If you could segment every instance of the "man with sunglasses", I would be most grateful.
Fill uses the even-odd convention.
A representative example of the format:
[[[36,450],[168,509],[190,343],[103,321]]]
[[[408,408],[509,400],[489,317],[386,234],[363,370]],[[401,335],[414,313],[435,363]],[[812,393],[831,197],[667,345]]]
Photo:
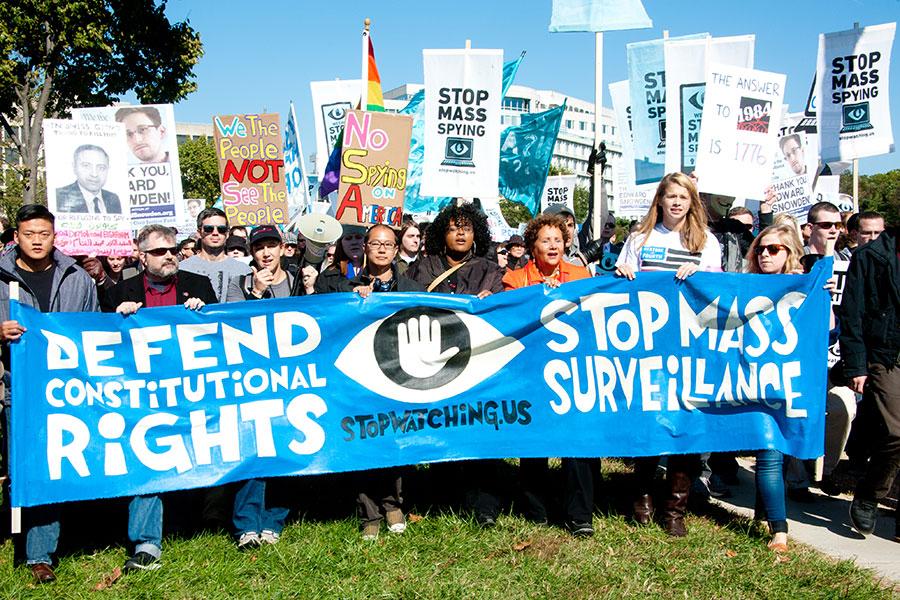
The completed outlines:
[[[178,250],[173,229],[160,225],[151,225],[141,229],[137,239],[140,261],[144,268],[142,274],[120,282],[104,295],[101,308],[105,312],[117,312],[124,315],[133,314],[143,307],[156,307],[182,305],[189,310],[198,310],[206,304],[216,303],[217,299],[210,283],[206,277],[187,272],[179,272]],[[158,495],[134,496],[129,505],[128,528],[129,539],[134,545],[134,554],[125,562],[124,571],[153,570],[160,568],[163,509],[162,500]]]
[[[811,206],[807,215],[807,221],[811,226],[810,238],[804,249],[805,254],[825,255],[828,242],[837,240],[843,224],[838,207],[829,202],[822,201]],[[850,261],[851,252],[845,248],[834,252],[835,260]]]
[[[73,259],[54,248],[55,232],[55,217],[44,205],[30,204],[20,208],[16,217],[17,226],[14,235],[15,247],[0,259],[0,339],[2,350],[3,368],[9,369],[9,343],[18,340],[24,335],[40,335],[37,331],[28,332],[16,321],[10,319],[10,284],[15,281],[19,287],[19,302],[43,312],[94,312],[98,309],[97,289],[93,280]],[[31,569],[35,583],[41,584],[53,582],[56,578],[51,566],[52,556],[56,551],[60,532],[59,505],[51,504],[23,509],[26,563]],[[12,390],[9,385],[0,403],[4,427],[8,422],[11,399],[7,394]],[[37,401],[37,398],[16,398],[17,403]],[[0,453],[6,458],[5,445],[0,445]],[[27,480],[17,483],[27,486]]]
[[[200,250],[193,256],[181,262],[180,267],[181,271],[189,272],[207,277],[212,285],[217,298],[220,302],[224,300],[227,294],[228,286],[231,278],[246,275],[252,273],[249,265],[227,256],[225,247],[229,232],[228,222],[225,213],[217,208],[207,208],[198,215],[197,221]]]

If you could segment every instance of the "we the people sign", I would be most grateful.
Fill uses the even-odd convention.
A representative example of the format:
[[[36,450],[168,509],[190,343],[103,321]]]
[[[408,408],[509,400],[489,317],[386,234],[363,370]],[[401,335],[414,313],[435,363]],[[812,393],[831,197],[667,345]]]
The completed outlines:
[[[341,169],[338,193],[339,201],[335,216],[341,223],[366,225],[383,224],[399,228],[402,221],[402,210],[407,178],[407,167],[412,125],[412,118],[408,116],[355,110],[347,113],[341,156]]]
[[[231,224],[249,226],[261,224],[286,224],[288,220],[287,193],[284,177],[283,142],[278,113],[218,116],[214,117],[214,132],[220,182],[225,213]]]

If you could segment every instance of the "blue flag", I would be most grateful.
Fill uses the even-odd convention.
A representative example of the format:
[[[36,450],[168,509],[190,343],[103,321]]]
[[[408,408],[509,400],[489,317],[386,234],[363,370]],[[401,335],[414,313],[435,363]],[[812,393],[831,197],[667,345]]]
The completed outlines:
[[[214,485],[251,478],[362,470],[435,461],[513,457],[644,456],[773,448],[802,459],[822,455],[830,297],[823,288],[833,261],[824,260],[808,275],[758,275],[697,273],[678,283],[671,272],[641,272],[634,281],[604,276],[567,283],[555,289],[537,285],[484,298],[423,293],[329,294],[206,306],[197,312],[179,306],[140,309],[133,315],[90,313],[42,313],[12,301],[11,317],[27,329],[19,341],[12,342],[11,480],[13,506],[146,494]]]
[[[404,212],[416,213],[437,212],[453,199],[446,197],[421,196],[419,193],[424,157],[424,89],[416,93],[400,113],[413,116],[413,122],[404,203]],[[517,59],[504,64],[502,90],[504,97],[514,80],[521,62],[525,55],[523,51]]]
[[[652,28],[652,22],[642,4],[641,0],[553,0],[551,20],[549,27],[549,32],[598,32],[618,30]]]
[[[499,184],[500,194],[509,200],[520,202],[535,216],[540,210],[540,201],[551,161],[555,144],[566,105],[563,105],[541,113],[531,114],[522,114],[522,125],[506,128],[502,133],[501,139]]]

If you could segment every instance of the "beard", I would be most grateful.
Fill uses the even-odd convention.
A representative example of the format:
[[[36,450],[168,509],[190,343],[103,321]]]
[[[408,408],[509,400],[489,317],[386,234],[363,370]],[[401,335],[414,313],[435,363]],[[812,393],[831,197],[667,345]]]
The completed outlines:
[[[148,264],[146,265],[146,269],[149,274],[160,280],[168,279],[177,273],[178,267],[177,263],[174,262],[170,263],[166,262],[159,267],[152,267]]]

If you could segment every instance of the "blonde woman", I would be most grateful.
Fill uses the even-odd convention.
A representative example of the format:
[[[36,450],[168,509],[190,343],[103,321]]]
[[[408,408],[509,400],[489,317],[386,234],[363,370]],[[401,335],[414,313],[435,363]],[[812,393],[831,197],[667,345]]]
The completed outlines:
[[[616,263],[616,274],[633,281],[639,271],[674,271],[676,280],[684,280],[696,271],[721,271],[721,250],[718,241],[707,229],[707,214],[693,180],[682,173],[670,173],[661,180],[647,214],[635,232],[630,235]],[[699,459],[698,455],[671,455],[668,459],[667,477],[668,491],[662,516],[664,529],[671,536],[682,537],[688,534],[684,522],[692,473],[698,470]],[[642,457],[635,460],[635,469],[638,481],[638,493],[633,505],[634,520],[642,525],[649,524],[653,517],[654,507],[651,492],[659,457]]]

